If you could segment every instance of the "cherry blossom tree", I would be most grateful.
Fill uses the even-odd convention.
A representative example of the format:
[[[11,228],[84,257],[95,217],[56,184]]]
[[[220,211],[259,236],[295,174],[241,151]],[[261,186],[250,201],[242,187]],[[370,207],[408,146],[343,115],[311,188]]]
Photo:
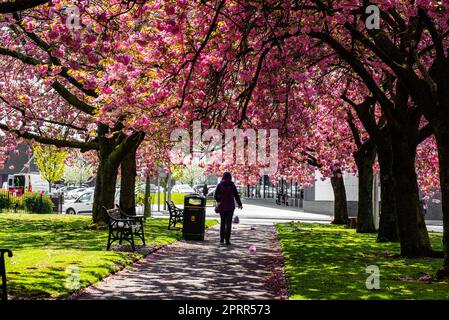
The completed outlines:
[[[416,147],[434,131],[433,124],[422,122],[423,110],[421,104],[416,98],[417,92],[423,92],[416,84],[430,79],[424,69],[431,65],[415,58],[417,50],[423,61],[430,61],[427,57],[434,49],[441,47],[445,37],[444,27],[447,20],[442,12],[448,11],[431,1],[411,5],[416,9],[408,10],[408,1],[390,2],[381,6],[384,32],[367,29],[365,23],[367,1],[336,1],[331,3],[318,1],[271,1],[267,2],[226,3],[217,2],[215,7],[218,23],[198,28],[202,32],[206,31],[188,63],[190,72],[182,87],[183,96],[182,107],[193,105],[202,112],[210,112],[212,120],[217,115],[225,122],[240,125],[250,121],[257,123],[254,119],[267,119],[263,108],[257,108],[257,102],[266,100],[264,96],[274,97],[271,106],[277,106],[281,92],[285,95],[286,80],[301,84],[301,93],[306,104],[318,91],[313,88],[314,81],[310,82],[310,68],[303,69],[310,63],[319,67],[311,76],[322,76],[333,71],[335,64],[349,71],[349,81],[345,94],[351,106],[360,105],[368,98],[378,104],[382,112],[383,121],[376,120],[376,124],[388,137],[381,149],[391,151],[391,168],[396,211],[398,219],[402,254],[406,256],[434,255],[419,206],[419,190],[415,168]],[[186,34],[184,26],[169,19],[171,31]],[[433,17],[443,31],[435,33],[425,15]],[[326,90],[343,92],[344,84]],[[209,6],[202,11],[198,10],[195,14],[199,16],[207,14]],[[301,103],[290,114],[303,109]],[[430,44],[432,32],[437,45]],[[416,37],[417,45],[408,39]],[[409,83],[416,80],[412,91]],[[387,129],[383,129],[382,121],[387,123]],[[385,166],[387,156],[380,162]],[[177,11],[167,10],[172,16]],[[424,74],[415,76],[416,72]],[[372,139],[378,142],[382,139]]]
[[[171,144],[167,138],[172,128],[189,128],[194,121],[201,120],[203,126],[223,132],[227,129],[277,129],[279,133],[279,169],[270,177],[292,179],[306,185],[311,181],[311,174],[316,167],[336,185],[343,172],[358,172],[361,180],[360,200],[363,206],[369,206],[369,184],[376,149],[382,190],[382,202],[379,240],[396,240],[398,234],[403,256],[434,256],[419,205],[419,190],[436,190],[436,170],[428,180],[425,175],[438,165],[445,221],[445,272],[449,269],[448,239],[449,225],[449,162],[447,100],[447,70],[448,4],[428,0],[376,2],[347,0],[329,1],[312,0],[228,1],[198,2],[183,0],[136,2],[113,1],[93,3],[81,1],[54,1],[36,8],[2,16],[0,21],[2,44],[0,52],[2,66],[0,98],[5,117],[0,126],[6,133],[7,150],[20,138],[66,147],[97,151],[98,157],[97,182],[95,194],[94,221],[102,221],[101,206],[112,206],[117,173],[122,175],[121,203],[126,210],[132,210],[136,170],[147,174],[154,171],[157,163],[169,169],[167,154]],[[209,165],[206,169],[216,172],[232,169],[244,183],[255,183],[260,177],[260,166],[232,162]],[[368,28],[366,22],[370,17],[365,8],[376,3],[380,13],[379,29]],[[76,5],[79,11],[80,29],[67,22],[67,5]],[[360,210],[360,230],[372,230],[370,210]],[[428,146],[433,152],[422,151]]]
[[[153,28],[154,22],[147,22],[148,28],[139,24],[152,19],[151,15],[142,16],[148,8],[134,2],[110,1],[93,4],[86,1],[66,2],[55,2],[30,10],[3,16],[1,21],[2,43],[0,50],[2,65],[2,79],[4,86],[1,91],[2,107],[7,115],[0,126],[12,143],[19,138],[27,139],[60,147],[78,148],[83,151],[96,150],[99,158],[93,215],[95,223],[105,221],[102,206],[111,207],[114,201],[116,179],[121,163],[123,173],[129,170],[134,171],[135,151],[144,138],[143,127],[148,127],[151,119],[162,119],[166,114],[165,108],[154,108],[162,101],[166,101],[170,86],[158,90],[162,76],[157,72],[164,67],[158,65],[159,56],[150,52],[142,54],[146,47],[150,51],[156,46],[148,46],[150,36],[145,32]],[[79,28],[67,22],[66,5],[76,5],[79,12]],[[122,184],[133,174],[123,174]],[[153,123],[153,131],[159,127]]]

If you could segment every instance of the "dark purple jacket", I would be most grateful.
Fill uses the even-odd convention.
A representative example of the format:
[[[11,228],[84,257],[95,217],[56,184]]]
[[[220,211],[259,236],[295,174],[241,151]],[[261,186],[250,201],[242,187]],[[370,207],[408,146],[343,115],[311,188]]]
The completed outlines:
[[[221,210],[224,212],[231,211],[235,210],[235,205],[234,198],[238,205],[242,206],[241,200],[236,187],[232,181],[221,181],[218,185],[215,191],[214,196],[215,200],[221,204]]]

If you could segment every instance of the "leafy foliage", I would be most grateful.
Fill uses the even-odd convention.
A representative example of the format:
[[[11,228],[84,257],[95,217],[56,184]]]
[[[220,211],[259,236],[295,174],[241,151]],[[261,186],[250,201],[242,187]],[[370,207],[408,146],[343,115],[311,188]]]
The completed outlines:
[[[25,209],[32,213],[52,213],[53,211],[53,203],[50,198],[49,196],[38,193],[32,192],[28,192],[30,193],[26,193],[23,197],[23,203],[25,207]]]
[[[68,184],[81,184],[85,183],[89,181],[93,174],[94,169],[92,165],[91,165],[85,161],[81,161],[70,166],[66,165],[64,170],[63,177],[64,182]]]
[[[177,167],[171,171],[173,171],[173,176],[172,174],[173,179],[179,181],[184,184],[195,185],[193,184],[204,182],[205,177],[204,170],[204,169],[195,164],[189,164],[183,167]]]
[[[36,162],[43,179],[47,180],[50,184],[61,180],[64,172],[64,161],[66,158],[68,153],[52,145],[45,145],[34,143],[33,146],[33,151]]]
[[[0,211],[3,211],[5,209],[9,209],[11,204],[11,202],[10,198],[8,194],[8,192],[5,192],[1,191],[0,194]]]

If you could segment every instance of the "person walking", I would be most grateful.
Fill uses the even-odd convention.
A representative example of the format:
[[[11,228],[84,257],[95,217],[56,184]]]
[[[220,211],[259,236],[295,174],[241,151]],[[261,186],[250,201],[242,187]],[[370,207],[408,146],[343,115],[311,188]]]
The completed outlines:
[[[226,245],[231,245],[230,241],[232,226],[232,220],[235,208],[235,200],[237,203],[239,209],[242,209],[242,205],[241,200],[236,187],[232,180],[232,175],[228,172],[223,173],[222,181],[218,185],[214,194],[214,197],[217,202],[219,207],[219,211],[221,219],[220,232],[220,243],[224,243],[226,241]]]

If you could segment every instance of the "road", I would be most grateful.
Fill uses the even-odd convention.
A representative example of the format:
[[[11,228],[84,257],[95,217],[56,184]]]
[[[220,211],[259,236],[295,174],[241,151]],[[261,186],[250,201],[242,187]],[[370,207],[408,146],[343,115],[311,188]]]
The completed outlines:
[[[278,206],[272,203],[255,200],[250,200],[243,203],[243,210],[236,209],[235,215],[239,216],[240,223],[244,225],[271,225],[278,223],[293,221],[323,223],[329,223],[332,221],[332,217],[327,215],[303,212],[301,209],[282,206]],[[426,222],[428,231],[443,232],[442,221],[429,220]],[[218,219],[219,215],[215,213],[213,207],[206,207],[206,219]],[[153,211],[151,216],[158,218],[168,218],[168,212],[164,211]],[[143,207],[138,207],[137,210],[139,214],[143,213]],[[179,205],[178,208],[183,208],[183,205]],[[157,205],[152,208],[157,210]]]

